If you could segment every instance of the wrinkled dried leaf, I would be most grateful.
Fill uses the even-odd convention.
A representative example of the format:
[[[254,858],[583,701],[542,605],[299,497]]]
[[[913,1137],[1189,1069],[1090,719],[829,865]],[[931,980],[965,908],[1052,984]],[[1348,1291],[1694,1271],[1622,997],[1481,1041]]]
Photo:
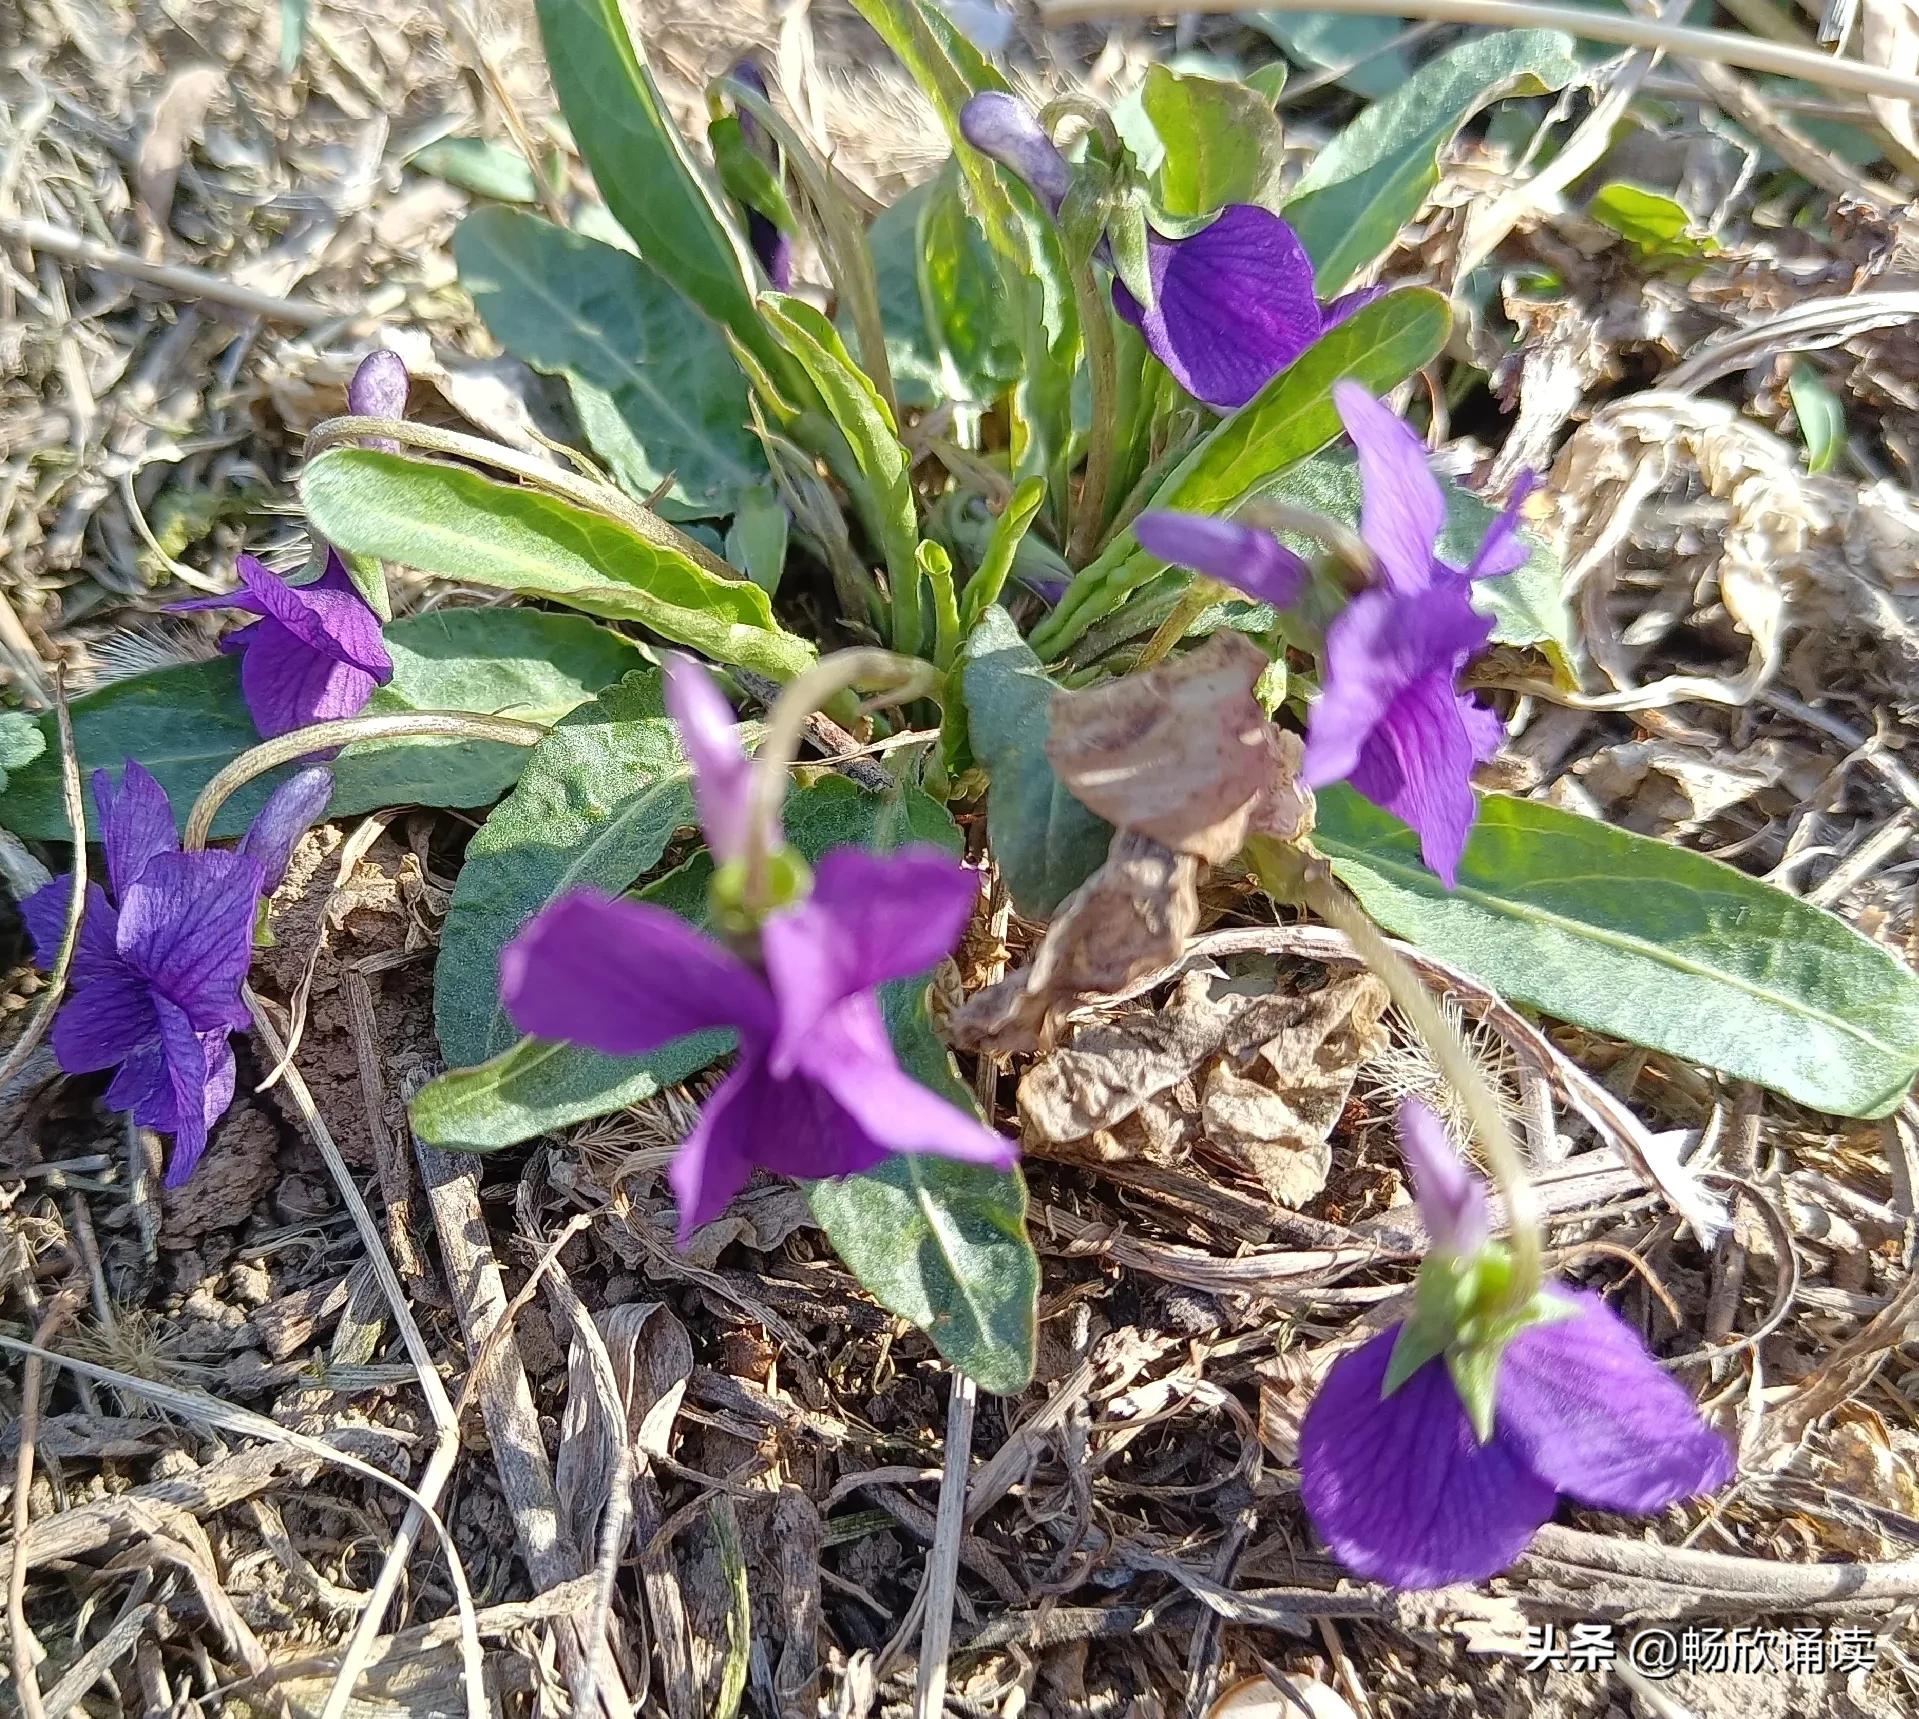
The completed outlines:
[[[1111,823],[1217,865],[1242,847],[1255,804],[1264,798],[1282,823],[1289,801],[1303,823],[1303,790],[1293,780],[1299,761],[1298,741],[1273,729],[1253,696],[1253,687],[1268,664],[1265,653],[1243,635],[1229,630],[1216,633],[1202,645],[1144,672],[1053,697],[1046,756],[1074,796]]]
[[[182,69],[169,78],[157,100],[138,149],[135,175],[138,196],[157,232],[166,230],[179,177],[191,142],[200,131],[211,104],[228,80],[224,69],[204,64]]]
[[[1919,7],[1910,0],[1863,0],[1860,45],[1861,56],[1868,62],[1907,77],[1919,72]],[[1886,96],[1868,96],[1868,104],[1880,124],[1909,155],[1919,155],[1919,145],[1910,102]]]
[[[1051,1020],[1088,996],[1111,995],[1139,977],[1175,961],[1198,925],[1197,861],[1146,838],[1121,832],[1114,837],[1106,863],[1062,905],[1028,964],[972,997],[947,1020],[947,1037],[958,1049],[1002,1053],[1034,1050],[1049,1032]]]
[[[1247,1161],[1269,1194],[1282,1206],[1297,1208],[1322,1190],[1331,1164],[1330,1134],[1349,1098],[1357,1068],[1380,1048],[1385,1038],[1381,1022],[1389,998],[1382,984],[1369,973],[1344,973],[1319,991],[1289,1000],[1298,1011],[1287,1028],[1266,1041],[1244,1071],[1225,1060],[1209,1073],[1203,1094],[1202,1119],[1205,1136],[1212,1146],[1227,1145]]]

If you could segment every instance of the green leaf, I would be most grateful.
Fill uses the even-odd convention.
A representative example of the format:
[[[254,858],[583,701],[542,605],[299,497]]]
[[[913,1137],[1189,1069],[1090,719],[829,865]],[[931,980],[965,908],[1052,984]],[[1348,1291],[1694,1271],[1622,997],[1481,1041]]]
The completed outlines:
[[[565,119],[609,208],[634,241],[641,256],[673,284],[692,307],[726,327],[778,376],[789,368],[754,310],[751,260],[721,214],[668,112],[641,47],[624,22],[619,0],[538,0],[537,11],[549,72]]]
[[[771,596],[776,593],[784,574],[792,516],[771,480],[742,491],[724,543],[728,562]]]
[[[873,1171],[808,1186],[808,1198],[816,1218],[849,1268],[881,1305],[927,1332],[943,1356],[987,1391],[1011,1395],[1029,1384],[1033,1370],[1039,1265],[1025,1229],[1026,1191],[1018,1171],[1000,1173],[926,1154],[892,1156]]]
[[[1166,151],[1157,176],[1160,201],[1165,213],[1180,217],[1205,215],[1234,202],[1280,207],[1278,191],[1285,152],[1280,123],[1270,103],[1244,85],[1154,65],[1148,70],[1142,90],[1142,103]]]
[[[730,514],[741,491],[767,479],[765,459],[750,428],[746,380],[724,340],[654,268],[637,258],[518,211],[483,208],[463,220],[453,242],[460,278],[496,341],[537,370],[565,378],[589,442],[628,493],[645,500],[671,479],[668,504],[682,518]]]
[[[867,240],[874,264],[876,289],[896,396],[903,407],[928,410],[942,398],[945,386],[939,353],[921,296],[919,224],[934,182],[912,188],[879,213],[867,229]],[[850,313],[842,307],[840,323],[843,341],[854,337]]]
[[[872,382],[851,358],[834,327],[820,312],[796,298],[770,292],[760,301],[767,323],[810,378],[850,448],[856,469],[842,474],[853,490],[868,529],[881,548],[889,575],[894,608],[910,620],[896,624],[896,647],[911,652],[918,648],[917,514],[910,478],[910,458],[900,441],[893,416]]]
[[[21,771],[43,755],[48,750],[48,736],[32,717],[20,711],[0,711],[0,794],[5,792],[14,773]]]
[[[736,664],[785,681],[804,669],[815,656],[810,644],[777,628],[766,594],[683,534],[654,519],[642,529],[540,491],[501,484],[467,469],[362,449],[335,448],[308,464],[301,478],[301,496],[314,530],[342,548],[470,583],[545,597],[592,614],[635,622],[721,662]]]
[[[517,149],[476,137],[446,137],[429,144],[408,158],[406,165],[479,195],[506,203],[528,205],[538,202],[540,192],[531,166]]]
[[[1331,441],[1342,430],[1332,398],[1333,383],[1350,376],[1377,394],[1385,394],[1437,354],[1446,339],[1450,319],[1444,298],[1428,289],[1412,288],[1389,293],[1327,331],[1246,405],[1221,422],[1184,458],[1154,494],[1147,507],[1213,514],[1228,513],[1256,489]],[[1080,572],[1052,614],[1032,633],[1032,644],[1043,659],[1053,660],[1089,626],[1167,565],[1142,551],[1131,529],[1118,534],[1096,560]]]
[[[1558,558],[1546,544],[1522,532],[1530,552],[1524,564],[1510,575],[1475,583],[1474,605],[1495,618],[1492,642],[1524,648],[1542,647],[1563,662],[1571,652],[1571,618],[1561,595],[1561,568]],[[1349,453],[1328,451],[1293,466],[1271,485],[1259,486],[1259,499],[1284,499],[1357,527],[1362,491],[1356,459]],[[1446,522],[1438,543],[1439,557],[1460,568],[1469,564],[1499,511],[1472,492],[1454,483],[1441,481],[1446,500]],[[1316,549],[1303,539],[1289,540],[1298,552],[1311,555]]]
[[[581,617],[495,607],[443,609],[391,623],[384,635],[394,666],[393,680],[375,692],[366,713],[471,709],[553,723],[643,660],[634,644]],[[179,820],[211,777],[259,740],[240,689],[237,657],[167,667],[110,684],[71,703],[76,747],[83,774],[136,759],[166,787]],[[525,747],[481,741],[412,740],[350,746],[334,764],[335,786],[327,815],[340,819],[391,805],[472,806],[487,804],[513,783],[527,759]],[[0,799],[0,823],[26,838],[59,839],[67,835],[51,712],[37,721],[49,750],[15,775]],[[238,836],[284,772],[251,783],[226,803],[214,826],[215,837]]]
[[[972,210],[978,216],[997,264],[1008,309],[1006,324],[1021,346],[1022,364],[1014,396],[1013,451],[1021,475],[1046,475],[1052,495],[1063,496],[1072,429],[1072,389],[1079,347],[1078,319],[1071,279],[1055,223],[1027,188],[965,142],[958,116],[972,94],[1009,89],[1007,82],[939,7],[916,0],[854,0],[855,7],[898,57],[940,117],[966,181]]]
[[[1897,958],[1838,919],[1716,861],[1540,803],[1486,795],[1452,892],[1420,864],[1415,836],[1396,819],[1342,786],[1321,792],[1315,841],[1379,924],[1479,978],[1507,998],[1570,1022],[1757,1083],[1823,1112],[1865,1118],[1895,1108],[1919,1069],[1919,980]]]
[[[634,671],[564,721],[529,757],[517,784],[468,844],[445,923],[435,977],[435,1019],[443,1053],[451,1065],[474,1064],[511,1046],[519,1036],[504,1013],[498,994],[500,952],[528,917],[566,890],[584,885],[619,894],[656,865],[676,831],[696,822],[690,769],[665,710],[658,670]]]
[[[983,404],[996,399],[1020,376],[1019,345],[1009,338],[1003,316],[1003,287],[984,233],[966,209],[958,168],[951,160],[927,187],[916,230],[917,287],[924,321],[949,366],[940,396],[952,395]]]
[[[1473,114],[1501,96],[1559,90],[1581,74],[1570,37],[1554,31],[1526,30],[1473,36],[1418,70],[1390,95],[1361,114],[1314,157],[1284,211],[1316,265],[1316,286],[1323,298],[1337,294],[1359,273],[1391,249],[1402,226],[1417,214],[1439,178],[1439,154]]]
[[[1113,830],[1073,795],[1056,776],[1043,748],[1050,729],[1050,705],[1057,689],[1005,610],[995,605],[987,609],[964,646],[962,672],[969,740],[973,753],[989,773],[988,826],[994,851],[1016,907],[1028,918],[1045,919],[1104,861]]]
[[[1250,14],[1246,20],[1276,42],[1297,65],[1315,71],[1338,71],[1337,83],[1366,98],[1379,99],[1399,88],[1410,77],[1413,65],[1406,49],[1392,46],[1409,28],[1410,19],[1379,16],[1265,11]]]
[[[1845,445],[1846,425],[1843,403],[1837,393],[1826,384],[1809,362],[1802,360],[1794,363],[1788,375],[1788,390],[1802,439],[1807,449],[1809,471],[1817,475],[1830,469]]]

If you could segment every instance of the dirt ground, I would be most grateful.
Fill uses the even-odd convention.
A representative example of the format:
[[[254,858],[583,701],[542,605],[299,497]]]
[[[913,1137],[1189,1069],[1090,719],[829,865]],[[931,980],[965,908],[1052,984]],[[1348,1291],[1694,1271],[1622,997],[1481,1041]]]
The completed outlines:
[[[13,1620],[0,1703],[18,1707],[24,1653],[46,1714],[320,1713],[369,1594],[395,1584],[350,1710],[356,1715],[463,1713],[455,1566],[404,1490],[441,1474],[438,1514],[477,1617],[486,1684],[508,1712],[911,1713],[928,1616],[951,1613],[948,1712],[1023,1716],[1200,1714],[1247,1680],[1316,1679],[1362,1716],[1725,1716],[1919,1714],[1909,1617],[1919,1590],[1915,1112],[1848,1123],[1592,1035],[1554,1028],[1551,1047],[1737,1195],[1735,1233],[1702,1251],[1659,1195],[1487,1034],[1481,1048],[1549,1165],[1554,1260],[1636,1319],[1741,1446],[1741,1480],[1721,1496],[1646,1525],[1575,1513],[1488,1589],[1401,1598],[1344,1577],[1316,1548],[1297,1505],[1297,1417],[1335,1349],[1385,1318],[1408,1281],[1387,1119],[1437,1076],[1391,1017],[1352,1054],[1324,1161],[1282,1210],[1255,1155],[1203,1129],[1200,1066],[1151,1115],[1057,1140],[1024,1118],[1034,1237],[1045,1265],[1038,1377],[1018,1399],[971,1398],[922,1338],[862,1295],[786,1185],[758,1184],[689,1257],[675,1254],[662,1168],[697,1095],[670,1098],[480,1164],[414,1148],[404,1104],[435,1068],[431,958],[470,821],[404,809],[309,837],[284,888],[260,986],[293,1053],[242,1045],[241,1096],[186,1190],[158,1195],[155,1147],[37,1053],[0,1095],[0,1534]],[[189,587],[218,589],[239,543],[270,556],[304,534],[287,498],[305,430],[342,407],[345,377],[376,337],[407,357],[421,415],[527,446],[570,433],[549,385],[496,353],[458,291],[448,242],[469,194],[409,162],[439,137],[557,140],[529,6],[319,1],[294,72],[281,69],[281,7],[252,0],[0,0],[0,668],[20,704],[208,649],[211,632],[159,612]],[[1833,252],[1733,199],[1719,254],[1689,277],[1649,270],[1560,212],[1533,210],[1511,236],[1501,300],[1529,343],[1493,367],[1509,419],[1451,426],[1475,475],[1541,467],[1586,651],[1624,697],[1611,710],[1554,703],[1499,663],[1518,700],[1500,784],[1736,860],[1912,957],[1919,783],[1904,755],[1919,697],[1919,345],[1897,320],[1826,327],[1817,361],[1847,405],[1857,458],[1808,476],[1770,327],[1810,290],[1912,290],[1912,233],[1861,172],[1821,157],[1848,214]],[[637,10],[672,102],[695,115],[705,80],[757,48],[853,177],[889,197],[944,156],[925,106],[846,7],[685,4]],[[1174,33],[1077,29],[1044,44],[1029,24],[1018,58],[1036,83],[1122,93]],[[1491,169],[1467,144],[1392,272],[1441,279]],[[951,1590],[922,1591],[943,1478],[970,1453],[969,1525]],[[1613,1627],[1618,1662],[1527,1669],[1528,1627]],[[423,1343],[397,1321],[321,1138],[362,1192]],[[1671,1678],[1626,1663],[1636,1628],[1690,1625]],[[1353,110],[1330,85],[1286,111],[1304,146]],[[23,1020],[41,984],[10,932],[3,1011]],[[1526,298],[1521,259],[1577,275],[1577,305]],[[953,975],[970,984],[1032,934],[1016,922]],[[1328,971],[1280,950],[1273,970],[1312,992]],[[1020,1067],[998,1081],[1005,1126],[1021,1131]],[[1219,22],[1179,38],[1249,49],[1248,33]],[[1732,1670],[1734,1631],[1764,1637],[1762,1662]],[[1214,924],[1248,923],[1244,892],[1208,902]],[[1698,153],[1696,139],[1648,132],[1645,150]],[[1289,1710],[1252,1690],[1221,1714]]]

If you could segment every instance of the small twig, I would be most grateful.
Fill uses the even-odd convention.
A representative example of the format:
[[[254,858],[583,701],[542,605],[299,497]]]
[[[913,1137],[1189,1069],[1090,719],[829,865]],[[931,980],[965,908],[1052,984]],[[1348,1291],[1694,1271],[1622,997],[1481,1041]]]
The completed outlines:
[[[944,1449],[944,1465],[932,1546],[926,1557],[920,1592],[925,1598],[916,1676],[915,1719],[941,1719],[944,1701],[960,1546],[964,1531],[973,1426],[978,1388],[970,1377],[955,1372],[950,1398]]]
[[[104,269],[161,288],[177,297],[219,303],[263,319],[310,328],[338,322],[343,313],[308,299],[283,297],[252,289],[197,268],[158,263],[43,221],[21,217],[0,217],[0,239],[17,242],[37,252],[84,266]]]
[[[1737,32],[1670,25],[1634,17],[1526,0],[1281,0],[1274,10],[1426,19],[1501,29],[1550,28],[1583,38],[1642,49],[1659,49],[1683,58],[1716,62],[1802,79],[1820,86],[1909,101],[1919,100],[1919,80],[1855,59],[1765,41]],[[1122,17],[1153,17],[1174,12],[1224,13],[1242,10],[1241,0],[1082,0],[1040,0],[1041,22],[1052,26]]]
[[[62,1000],[78,939],[87,896],[87,827],[75,744],[64,688],[64,672],[57,672],[54,689],[55,707],[60,741],[63,802],[73,840],[73,861],[70,876],[70,891],[60,947],[36,1010],[0,1067],[0,1090],[4,1090],[38,1045]]]
[[[42,1384],[42,1361],[38,1354],[28,1354],[23,1370],[18,1448],[16,1455],[12,1516],[13,1545],[9,1566],[7,1613],[15,1687],[24,1719],[44,1719],[36,1668],[39,1650],[24,1616],[24,1594],[27,1569],[26,1546]],[[42,1314],[35,1331],[35,1345],[43,1347],[71,1315],[78,1292],[69,1290],[56,1297]]]

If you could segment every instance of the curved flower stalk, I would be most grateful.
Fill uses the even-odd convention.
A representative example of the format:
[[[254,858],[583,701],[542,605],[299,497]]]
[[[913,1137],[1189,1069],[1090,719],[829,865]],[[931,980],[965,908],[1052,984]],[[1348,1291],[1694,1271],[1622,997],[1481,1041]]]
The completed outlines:
[[[1595,1296],[1549,1283],[1515,1311],[1506,1296],[1511,1259],[1491,1240],[1485,1190],[1455,1154],[1438,1119],[1417,1100],[1406,1100],[1398,1113],[1401,1139],[1432,1248],[1420,1271],[1412,1316],[1337,1359],[1303,1421],[1300,1446],[1303,1499],[1314,1526],[1339,1560],[1356,1573],[1407,1590],[1490,1578],[1518,1557],[1565,1496],[1592,1507],[1644,1515],[1726,1484],[1735,1468],[1727,1441],[1703,1420],[1690,1395],[1653,1360],[1640,1338]]]
[[[786,776],[784,749],[771,745],[757,763],[746,760],[726,702],[698,664],[676,656],[668,664],[669,705],[695,773],[697,807],[716,865],[711,899],[724,939],[654,905],[576,889],[539,912],[502,952],[501,995],[519,1029],[621,1056],[645,1055],[689,1034],[722,1029],[738,1034],[736,1067],[710,1098],[668,1172],[679,1209],[679,1241],[720,1214],[757,1166],[809,1180],[867,1170],[895,1152],[936,1154],[1003,1169],[1017,1161],[1015,1145],[918,1083],[896,1061],[875,992],[881,984],[923,973],[954,949],[977,900],[977,882],[965,867],[933,847],[915,846],[884,856],[844,847],[827,854],[813,877],[784,843],[776,818]],[[777,771],[772,791],[756,778]]]
[[[240,993],[251,959],[260,901],[279,883],[297,840],[325,807],[332,774],[322,766],[300,771],[274,792],[236,850],[182,852],[166,790],[142,766],[129,760],[117,788],[105,770],[92,778],[107,865],[108,888],[89,883],[70,975],[72,988],[53,1023],[51,1044],[60,1067],[70,1074],[116,1069],[106,1100],[144,1126],[175,1137],[164,1180],[172,1188],[187,1181],[205,1148],[209,1130],[233,1099],[236,1066],[227,1036],[250,1019]],[[62,876],[26,897],[20,905],[41,966],[52,967],[61,941],[73,880]]]
[[[1445,498],[1418,437],[1380,402],[1352,382],[1334,388],[1335,404],[1358,452],[1363,495],[1359,534],[1377,570],[1377,583],[1352,598],[1327,630],[1320,693],[1308,720],[1303,780],[1316,789],[1342,780],[1417,831],[1426,864],[1451,888],[1477,808],[1471,771],[1498,751],[1504,729],[1496,713],[1457,686],[1462,669],[1486,644],[1494,623],[1471,603],[1473,582],[1515,572],[1528,553],[1518,534],[1519,511],[1530,485],[1522,483],[1464,570],[1440,560],[1436,546],[1445,522]],[[1152,553],[1207,574],[1261,601],[1285,605],[1304,587],[1304,565],[1251,526],[1165,513],[1143,515],[1135,529]]]
[[[1113,304],[1120,315],[1139,328],[1151,352],[1191,395],[1223,411],[1239,408],[1331,326],[1348,317],[1385,289],[1366,289],[1322,306],[1314,293],[1314,267],[1290,224],[1258,204],[1231,204],[1190,234],[1170,235],[1145,222],[1143,299],[1121,279],[1113,282]],[[1075,183],[1075,171],[1031,108],[1009,93],[989,92],[975,96],[961,112],[961,126],[970,144],[1019,176],[1058,215]],[[1100,245],[1105,261],[1113,263],[1110,238]]]

